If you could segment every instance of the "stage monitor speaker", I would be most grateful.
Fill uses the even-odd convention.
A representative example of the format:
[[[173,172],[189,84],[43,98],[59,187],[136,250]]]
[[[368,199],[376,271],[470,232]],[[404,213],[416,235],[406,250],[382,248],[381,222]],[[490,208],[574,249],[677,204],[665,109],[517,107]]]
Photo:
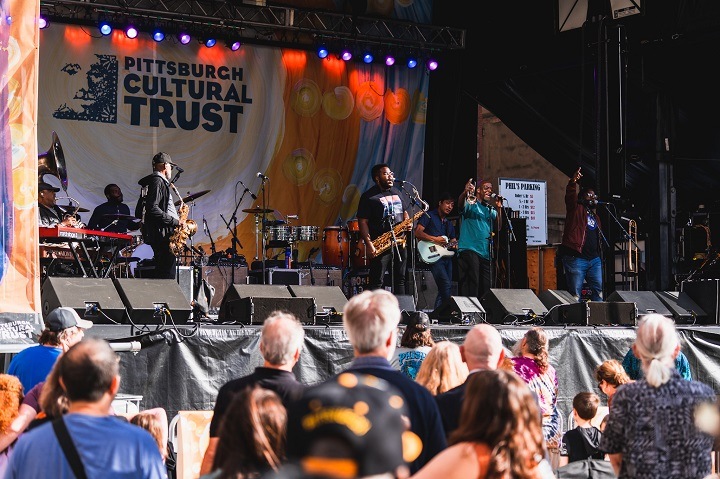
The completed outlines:
[[[591,326],[616,325],[636,326],[637,312],[635,303],[627,302],[574,302],[572,303],[559,304],[550,308],[546,318],[546,324],[551,325],[567,324],[565,325]]]
[[[507,324],[519,321],[531,320],[534,316],[543,316],[547,313],[548,309],[534,293],[531,289],[496,289],[492,288],[481,299],[481,303],[486,313],[486,319],[489,323],[496,324]]]
[[[708,321],[708,316],[700,307],[696,302],[694,302],[686,292],[666,291],[658,291],[654,294],[666,305],[671,312],[676,323],[681,324],[706,324]]]
[[[237,312],[228,315],[229,311],[227,305],[238,303],[239,300],[245,298],[291,298],[292,294],[286,285],[239,284],[232,284],[224,294],[220,307],[218,315],[219,322],[230,321],[239,321]],[[237,304],[232,308],[239,311]]]
[[[702,280],[683,281],[681,284],[681,292],[684,292],[702,309],[706,316],[705,320],[707,324],[716,325],[720,324],[720,312],[718,299],[720,295],[720,280],[716,279],[706,279]]]
[[[569,291],[561,290],[542,290],[538,296],[538,297],[545,307],[549,309],[556,305],[569,304],[577,303],[578,301]]]
[[[431,317],[441,323],[462,324],[472,324],[485,322],[486,318],[486,312],[477,297],[451,296],[445,303],[431,313]]]
[[[186,324],[190,318],[192,311],[192,307],[186,297],[177,281],[173,279],[118,278],[114,278],[113,282],[129,314],[131,322],[135,324]],[[167,309],[170,313],[164,313],[163,308]]]
[[[655,313],[672,318],[672,314],[666,305],[651,291],[623,291],[617,290],[610,294],[606,301],[611,302],[631,302],[636,304],[638,316]]]
[[[438,287],[433,276],[431,271],[429,269],[417,267],[414,275],[418,298],[416,306],[416,310],[421,311],[430,312],[435,309],[435,303],[438,293]],[[408,282],[407,287],[411,286]]]
[[[339,286],[312,286],[292,285],[288,287],[293,297],[311,297],[315,299],[315,303],[317,307],[316,317],[316,321],[322,318],[324,323],[337,322],[342,322],[342,315],[344,307],[347,302],[347,299]]]
[[[127,312],[124,304],[112,280],[108,279],[65,277],[47,277],[42,286],[41,291],[42,314],[45,318],[50,311],[58,307],[69,307],[74,309],[80,316],[99,324],[123,323],[127,317]]]
[[[235,322],[250,325],[261,325],[273,311],[281,311],[288,312],[297,317],[299,321],[305,324],[315,324],[315,318],[317,310],[315,299],[311,297],[254,297],[250,296],[229,300],[224,300],[220,310],[223,322]]]

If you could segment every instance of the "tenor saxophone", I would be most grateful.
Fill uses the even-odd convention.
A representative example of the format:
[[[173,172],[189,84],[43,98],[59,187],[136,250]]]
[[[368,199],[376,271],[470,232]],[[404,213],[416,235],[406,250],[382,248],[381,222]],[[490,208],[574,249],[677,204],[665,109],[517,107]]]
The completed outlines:
[[[404,220],[394,226],[392,231],[388,231],[382,234],[373,240],[372,243],[376,251],[374,256],[378,256],[383,253],[391,247],[393,234],[397,239],[397,244],[404,246],[406,243],[406,238],[404,234],[408,226],[415,222],[422,215],[429,209],[429,204],[418,197],[418,199],[423,205],[423,209],[419,211],[412,217]]]
[[[183,251],[188,238],[197,232],[197,224],[193,219],[188,219],[189,209],[188,205],[182,201],[182,197],[173,183],[169,183],[180,200],[181,204],[179,208],[178,213],[180,223],[175,229],[170,237],[170,248],[174,255],[179,256]]]

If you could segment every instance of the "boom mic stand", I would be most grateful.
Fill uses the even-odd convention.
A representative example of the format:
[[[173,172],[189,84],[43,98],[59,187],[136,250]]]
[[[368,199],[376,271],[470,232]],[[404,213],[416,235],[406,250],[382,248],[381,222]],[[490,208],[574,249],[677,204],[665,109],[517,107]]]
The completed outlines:
[[[512,288],[511,281],[510,269],[511,259],[511,242],[517,241],[511,219],[507,213],[505,207],[501,207],[501,217],[504,217],[507,225],[508,229],[506,237],[506,271],[507,287],[508,289]]]
[[[240,199],[236,204],[231,217],[229,221],[226,221],[222,214],[219,215],[232,235],[231,248],[232,253],[231,264],[231,272],[232,284],[235,280],[235,268],[238,254],[237,251],[238,244],[242,250],[243,247],[238,238],[236,233],[237,225],[237,219],[236,214],[239,207],[242,202],[247,191],[247,188],[241,195]],[[240,182],[235,183],[235,189],[236,187]],[[229,226],[232,222],[234,227]]]
[[[598,228],[599,234],[603,242],[608,249],[610,249],[610,245],[602,230],[599,225],[597,221],[597,217],[594,211],[586,205],[586,210],[595,220]],[[601,256],[601,263],[602,273],[601,278],[603,278],[603,284],[602,282],[603,292],[603,298],[607,297],[604,292],[606,283],[604,280],[606,271],[605,264],[605,259],[604,250],[601,246],[600,250]],[[617,218],[614,219],[617,221]],[[613,216],[612,214],[609,215]]]
[[[412,228],[410,232],[409,244],[410,250],[410,269],[412,277],[413,295],[414,303],[417,304],[418,294],[415,275],[416,267],[416,258],[415,254],[416,248],[415,240],[416,240],[414,232],[415,232],[416,224],[414,220],[413,221]],[[419,197],[419,192],[412,183],[406,181],[400,185],[401,189],[410,200],[412,207],[416,207],[421,210],[424,210],[424,205],[421,205],[417,200]],[[409,193],[404,187],[404,183],[408,183],[412,188],[413,194]],[[414,218],[414,212],[411,213],[411,218]],[[425,210],[425,215],[429,217],[429,214]],[[407,288],[407,281],[406,283],[406,290]]]

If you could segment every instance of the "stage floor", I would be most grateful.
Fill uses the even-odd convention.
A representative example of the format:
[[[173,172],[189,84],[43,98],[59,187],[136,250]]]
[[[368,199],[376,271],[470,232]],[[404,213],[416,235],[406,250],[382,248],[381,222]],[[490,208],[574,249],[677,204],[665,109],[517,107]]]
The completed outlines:
[[[260,326],[214,325],[184,326],[155,331],[156,326],[148,326],[148,331],[140,331],[128,325],[96,325],[86,334],[111,340],[140,340],[143,345],[141,352],[120,352],[122,377],[120,393],[142,395],[141,408],[164,407],[172,418],[178,410],[212,410],[218,389],[228,380],[248,374],[262,362],[258,349]],[[600,394],[593,373],[595,366],[608,359],[622,359],[635,338],[635,328],[607,326],[589,327],[548,327],[546,329],[550,338],[550,361],[557,371],[559,383],[559,406],[565,420],[572,409],[572,399],[577,392],[592,391]],[[318,383],[346,369],[352,360],[352,349],[341,325],[306,326],[304,349],[294,371],[299,380],[306,384]],[[704,382],[720,393],[720,326],[679,327],[683,350],[690,362],[693,378]],[[433,338],[461,344],[470,326],[435,325],[432,329]],[[528,327],[510,326],[497,326],[505,347],[510,348],[522,338]]]

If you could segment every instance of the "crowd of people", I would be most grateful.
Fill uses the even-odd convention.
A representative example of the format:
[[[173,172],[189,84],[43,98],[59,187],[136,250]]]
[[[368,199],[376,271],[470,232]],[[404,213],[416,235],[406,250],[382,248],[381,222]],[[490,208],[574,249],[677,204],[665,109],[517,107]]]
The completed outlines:
[[[549,358],[549,336],[541,327],[530,328],[514,346],[506,349],[497,328],[485,323],[470,328],[461,346],[447,341],[434,341],[425,314],[412,315],[400,340],[402,317],[396,296],[384,290],[374,290],[351,297],[344,310],[343,324],[355,358],[345,371],[318,385],[301,385],[292,372],[302,353],[304,329],[292,314],[274,311],[263,324],[258,348],[264,362],[252,374],[229,381],[219,391],[210,428],[210,440],[200,469],[201,478],[438,478],[518,478],[591,477],[646,478],[703,478],[711,473],[711,451],[720,426],[715,394],[711,388],[686,376],[673,320],[659,315],[647,315],[641,320],[631,352],[639,363],[642,376],[633,380],[618,359],[608,359],[593,369],[601,392],[607,399],[608,410],[594,391],[582,391],[573,398],[573,428],[565,431],[558,413],[558,380]],[[0,473],[7,478],[62,477],[174,477],[174,451],[169,447],[167,417],[161,408],[132,415],[114,414],[111,404],[120,386],[119,360],[106,341],[81,334],[93,324],[80,318],[71,308],[57,308],[46,317],[45,342],[14,358],[10,374],[0,375]],[[26,361],[35,356],[46,377],[29,376]],[[558,465],[551,458],[562,455]]]

